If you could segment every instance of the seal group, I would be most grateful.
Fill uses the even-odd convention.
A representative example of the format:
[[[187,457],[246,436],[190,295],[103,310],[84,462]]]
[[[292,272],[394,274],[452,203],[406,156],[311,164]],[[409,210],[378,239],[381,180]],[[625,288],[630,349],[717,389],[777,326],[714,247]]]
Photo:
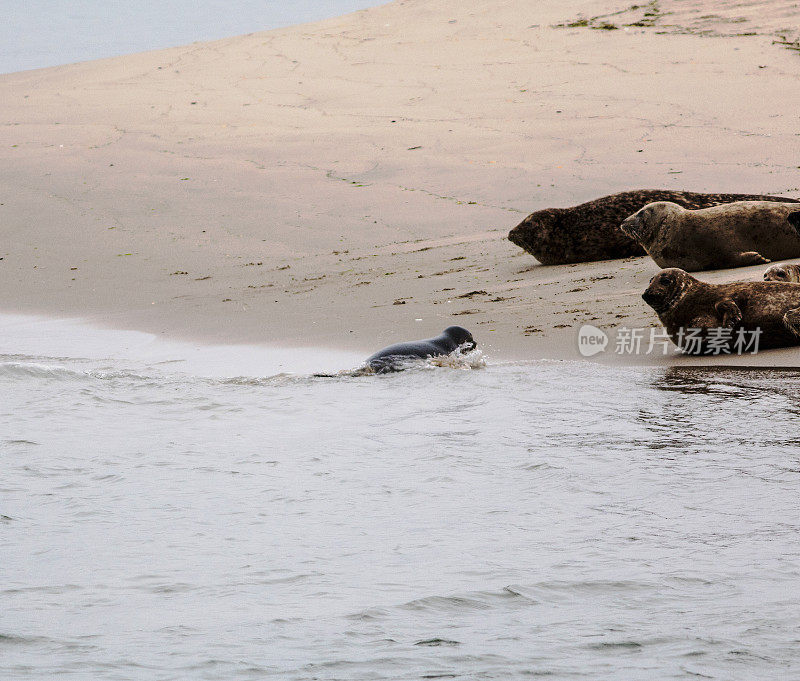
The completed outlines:
[[[507,239],[529,253],[544,265],[553,265],[603,260],[645,255],[644,248],[620,229],[620,224],[628,217],[649,203],[667,201],[688,209],[700,209],[723,204],[742,201],[764,201],[793,203],[795,199],[756,194],[702,193],[660,189],[643,189],[620,192],[567,208],[549,208],[533,212],[509,232]]]

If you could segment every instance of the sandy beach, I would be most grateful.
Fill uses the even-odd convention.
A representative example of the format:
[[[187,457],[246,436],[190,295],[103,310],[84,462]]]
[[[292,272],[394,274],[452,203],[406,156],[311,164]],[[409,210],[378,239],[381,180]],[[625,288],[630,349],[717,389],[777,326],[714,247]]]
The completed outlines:
[[[494,359],[576,358],[576,330],[585,322],[606,329],[656,326],[657,318],[639,297],[657,267],[648,257],[546,268],[506,239],[508,231],[534,209],[569,206],[630,188],[661,188],[800,196],[800,62],[797,2],[658,2],[634,7],[622,2],[405,0],[320,23],[129,56],[1,76],[3,126],[0,147],[0,284],[4,293],[3,312],[80,318],[101,325],[215,342],[323,346],[368,352],[396,340],[433,335],[452,323],[468,327]],[[700,274],[709,282],[759,279],[763,266]],[[783,366],[800,364],[794,349],[739,360]]]

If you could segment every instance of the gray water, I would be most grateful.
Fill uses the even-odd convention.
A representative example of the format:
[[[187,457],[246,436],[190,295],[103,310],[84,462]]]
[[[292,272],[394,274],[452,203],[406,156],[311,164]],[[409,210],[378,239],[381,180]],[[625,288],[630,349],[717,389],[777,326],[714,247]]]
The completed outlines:
[[[0,346],[0,448],[3,474],[0,483],[0,679],[279,679],[283,680],[462,679],[787,679],[800,677],[800,599],[798,371],[623,368],[564,362],[423,364],[396,375],[313,379],[309,373],[240,373],[260,355],[268,365],[278,350],[222,348],[181,351],[139,335],[117,344],[68,327],[7,325]],[[302,356],[326,370],[342,359],[312,351]],[[46,345],[64,347],[64,356],[40,354]]]
[[[0,73],[5,73],[133,53],[271,29],[328,18],[382,4],[382,0],[294,0],[287,2],[267,0],[136,0],[125,2],[112,2],[96,0],[25,0],[0,0]]]

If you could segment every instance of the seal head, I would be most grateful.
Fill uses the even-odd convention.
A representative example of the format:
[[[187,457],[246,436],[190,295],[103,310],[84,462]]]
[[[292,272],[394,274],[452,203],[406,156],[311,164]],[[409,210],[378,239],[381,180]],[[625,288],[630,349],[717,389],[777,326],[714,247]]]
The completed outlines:
[[[628,236],[646,247],[659,233],[662,226],[667,220],[670,215],[680,214],[684,210],[678,204],[666,201],[660,201],[648,204],[638,211],[624,220],[620,226],[620,230]]]
[[[666,313],[677,305],[690,287],[694,278],[683,270],[676,268],[668,268],[658,273],[651,279],[648,287],[642,295],[643,300],[659,315]]]
[[[516,245],[530,253],[543,264],[561,264],[566,257],[568,262],[572,261],[575,237],[571,233],[570,226],[564,224],[564,216],[567,210],[556,208],[548,208],[534,212],[510,232],[508,238]]]
[[[443,335],[451,339],[455,346],[453,350],[457,349],[463,346],[465,350],[470,351],[475,349],[477,345],[471,333],[465,328],[458,326],[449,326],[443,333]]]
[[[772,281],[790,283],[800,283],[800,265],[785,263],[778,263],[770,266],[764,273],[763,277],[765,281]]]

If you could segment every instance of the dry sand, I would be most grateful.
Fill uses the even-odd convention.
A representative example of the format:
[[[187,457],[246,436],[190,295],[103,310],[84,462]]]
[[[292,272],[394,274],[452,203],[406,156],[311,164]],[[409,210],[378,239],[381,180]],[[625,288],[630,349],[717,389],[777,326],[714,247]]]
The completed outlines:
[[[349,348],[367,352],[397,340],[434,335],[450,323],[467,326],[493,359],[576,357],[576,330],[584,321],[605,328],[656,325],[655,316],[639,297],[657,266],[645,258],[545,268],[505,239],[508,230],[534,209],[575,204],[632,187],[800,195],[800,55],[797,50],[800,3],[672,0],[632,7],[623,1],[405,0],[325,22],[190,46],[0,77],[3,125],[0,141],[0,277],[5,311],[79,317],[105,325],[219,342],[253,342]],[[707,282],[759,278],[763,267],[702,274]],[[757,361],[775,365],[800,364],[800,351],[765,352]]]

